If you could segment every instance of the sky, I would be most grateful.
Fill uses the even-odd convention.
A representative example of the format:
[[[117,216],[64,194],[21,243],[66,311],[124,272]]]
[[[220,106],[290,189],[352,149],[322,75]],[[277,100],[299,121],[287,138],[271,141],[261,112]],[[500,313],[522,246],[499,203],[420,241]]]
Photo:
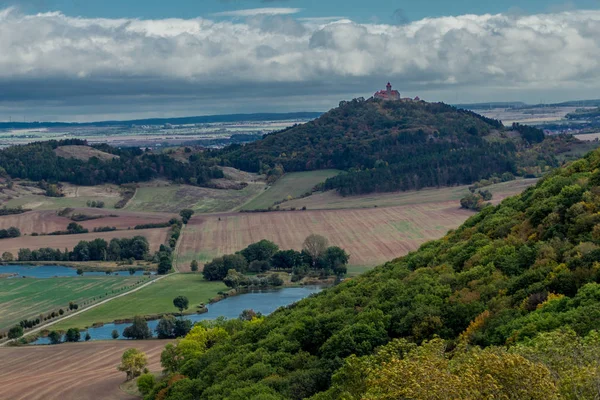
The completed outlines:
[[[514,1],[434,0],[169,0],[36,0],[0,1],[0,120],[81,121],[257,112],[324,111],[336,106],[339,101],[361,96],[367,97],[390,81],[404,96],[451,103],[504,101],[551,102],[600,97],[600,0],[549,1],[541,0]]]

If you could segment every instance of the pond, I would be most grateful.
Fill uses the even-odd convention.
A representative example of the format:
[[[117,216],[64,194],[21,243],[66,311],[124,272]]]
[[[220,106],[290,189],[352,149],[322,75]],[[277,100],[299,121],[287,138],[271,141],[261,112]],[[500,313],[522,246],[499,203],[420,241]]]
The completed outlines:
[[[276,289],[268,290],[258,290],[235,296],[229,297],[225,299],[207,306],[208,312],[201,314],[186,315],[185,318],[191,320],[193,323],[204,320],[215,319],[221,316],[230,319],[237,318],[245,309],[251,309],[264,315],[268,315],[280,307],[292,304],[314,293],[320,292],[323,288],[319,286],[303,286],[305,287]],[[95,328],[89,328],[87,331],[93,340],[112,340],[111,332],[116,329],[119,333],[119,339],[127,340],[121,337],[123,331],[131,323],[124,323],[118,324],[111,323]],[[31,344],[49,344],[50,342],[48,338],[40,338]],[[148,321],[148,325],[153,333],[158,323],[158,320]],[[85,332],[82,332],[81,337],[85,338]]]
[[[63,266],[43,265],[39,266],[23,265],[4,265],[0,267],[0,274],[16,274],[13,278],[20,278],[24,277],[33,278],[43,278],[41,279],[57,277],[77,277],[77,269],[69,267]],[[101,271],[86,271],[83,276],[106,276],[105,272]],[[118,274],[121,276],[131,276],[127,270],[113,272],[113,275]],[[143,275],[143,271],[136,271],[135,275],[138,276]]]

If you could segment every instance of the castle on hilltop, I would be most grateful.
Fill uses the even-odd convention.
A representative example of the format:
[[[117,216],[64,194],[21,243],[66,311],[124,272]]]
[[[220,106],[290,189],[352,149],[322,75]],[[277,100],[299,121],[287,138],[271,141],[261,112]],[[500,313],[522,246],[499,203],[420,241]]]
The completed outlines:
[[[376,92],[373,96],[374,98],[379,99],[393,101],[420,101],[420,97],[415,97],[414,99],[408,98],[402,99],[399,91],[395,90],[392,90],[392,86],[389,81],[386,86],[386,90],[381,90]]]

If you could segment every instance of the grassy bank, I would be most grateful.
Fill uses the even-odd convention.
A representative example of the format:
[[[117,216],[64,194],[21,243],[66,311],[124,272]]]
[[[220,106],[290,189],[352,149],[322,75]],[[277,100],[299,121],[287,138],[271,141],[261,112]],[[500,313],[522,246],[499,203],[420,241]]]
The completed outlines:
[[[195,309],[198,304],[207,303],[209,299],[216,296],[219,291],[228,290],[222,282],[208,282],[204,280],[201,274],[175,274],[167,277],[129,295],[119,298],[76,316],[54,325],[51,329],[67,329],[72,327],[83,328],[102,322],[107,323],[115,320],[131,318],[135,315],[151,315],[167,313],[173,313],[177,311],[173,305],[173,299],[178,296],[186,296],[189,300],[191,309]]]
[[[46,314],[53,311],[57,312],[62,307],[65,311],[71,301],[82,306],[86,303],[92,303],[100,301],[148,281],[149,277],[112,276],[50,278],[46,279],[20,278],[0,280],[0,330],[5,330],[22,320],[36,318],[41,314]]]

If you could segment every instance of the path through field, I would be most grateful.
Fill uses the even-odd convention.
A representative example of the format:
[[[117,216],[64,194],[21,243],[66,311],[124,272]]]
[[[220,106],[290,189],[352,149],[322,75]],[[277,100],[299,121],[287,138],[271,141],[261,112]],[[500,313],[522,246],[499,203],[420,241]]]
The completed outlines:
[[[121,391],[119,385],[125,381],[125,374],[116,369],[124,350],[134,347],[146,353],[149,361],[149,369],[154,372],[160,372],[160,354],[168,341],[155,340],[145,341],[135,341],[115,340],[106,342],[68,343],[51,346],[40,346],[0,348],[0,364],[2,368],[0,375],[0,399],[21,400],[133,400],[137,398]]]

